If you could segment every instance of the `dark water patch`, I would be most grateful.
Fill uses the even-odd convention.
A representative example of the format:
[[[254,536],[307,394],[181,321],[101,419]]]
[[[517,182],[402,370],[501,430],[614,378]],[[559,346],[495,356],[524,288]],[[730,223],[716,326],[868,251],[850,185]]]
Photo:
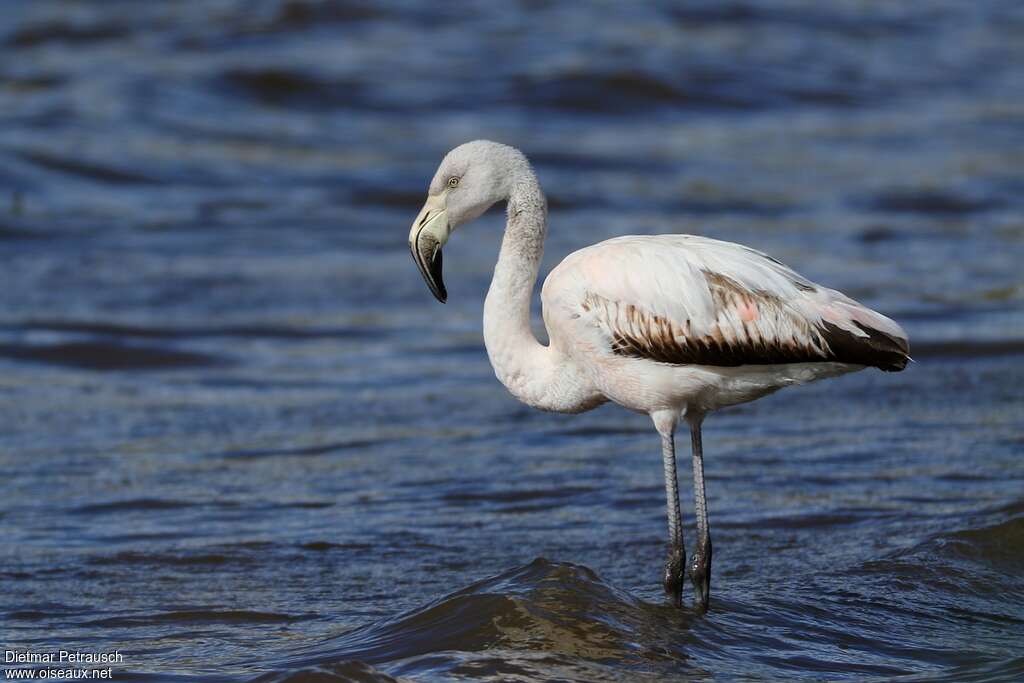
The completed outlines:
[[[67,80],[63,77],[52,74],[28,75],[0,74],[0,88],[14,93],[23,94],[49,90],[63,85]]]
[[[125,226],[112,224],[111,219],[85,213],[31,213],[20,208],[22,203],[31,203],[31,191],[25,194],[18,193],[12,200],[12,210],[3,215],[3,207],[0,205],[0,221],[16,231],[28,231],[42,239],[52,240],[54,247],[64,247],[69,245],[71,239],[76,239],[83,243],[93,237],[111,235],[115,228],[121,233]],[[55,258],[64,252],[56,249],[43,253]],[[23,245],[29,249],[40,246],[34,242]],[[0,183],[5,182],[0,169]],[[14,243],[10,246],[20,246]],[[55,242],[59,238],[61,242]]]
[[[822,84],[813,84],[811,85],[802,85],[780,86],[774,94],[787,101],[802,105],[816,105],[834,107],[852,107],[865,104],[872,98],[879,99],[884,98],[882,94],[863,87],[850,87],[846,89],[834,89]]]
[[[878,519],[887,515],[876,510],[868,509],[853,509],[824,512],[811,512],[793,515],[782,515],[767,517],[759,517],[754,521],[732,522],[724,520],[716,524],[724,528],[747,528],[756,527],[760,529],[807,529],[841,527],[859,524],[868,524],[877,523]]]
[[[395,547],[408,548],[423,550],[455,550],[459,549],[449,545],[444,545],[428,541],[425,536],[416,533],[412,533],[404,531],[383,531],[379,533],[378,538]]]
[[[457,487],[481,486],[490,479],[486,476],[472,478],[458,477],[436,478],[437,479],[425,478],[417,478],[395,482],[393,486],[397,488],[423,490]],[[402,495],[412,495],[412,491],[411,493]]]
[[[93,627],[145,627],[162,624],[184,625],[189,624],[286,624],[316,618],[317,615],[296,615],[242,610],[198,609],[152,613],[144,615],[113,617],[89,621],[82,625]]]
[[[1016,283],[1009,285],[985,290],[981,292],[979,296],[986,301],[999,302],[1005,302],[1007,303],[1016,301],[1024,291],[1024,286]]]
[[[80,157],[74,157],[36,150],[15,150],[14,154],[40,167],[74,176],[105,183],[128,185],[146,185],[157,184],[162,181],[154,177],[133,170],[121,169],[95,162],[84,160]]]
[[[375,546],[371,544],[361,543],[338,543],[323,541],[311,541],[300,545],[300,549],[316,552],[325,552],[333,550],[353,550],[362,551],[373,550]]]
[[[14,621],[29,621],[31,622],[44,620],[50,618],[52,615],[46,612],[31,610],[18,610],[5,613],[5,618]]]
[[[282,67],[231,69],[218,78],[216,85],[228,92],[272,106],[302,107],[312,109],[333,108],[347,106],[355,107],[368,102],[367,86],[359,81],[348,79],[333,79],[316,75],[306,70],[294,70]]]
[[[669,108],[728,110],[755,108],[762,105],[756,98],[742,95],[740,91],[720,86],[733,80],[733,76],[725,72],[720,73],[688,74],[695,82],[685,84],[672,81],[654,74],[640,71],[623,71],[599,74],[584,72],[532,77],[521,76],[513,78],[509,84],[510,102],[530,102],[532,106],[537,106],[581,113],[606,113],[621,114]]]
[[[576,427],[548,430],[548,434],[554,436],[581,437],[596,436],[619,436],[650,435],[654,430],[653,425],[650,429],[634,427],[625,425],[619,426],[611,426],[591,425],[583,427]]]
[[[246,563],[246,557],[221,554],[175,554],[159,553],[153,554],[135,551],[125,551],[106,556],[92,558],[88,561],[94,565],[111,565],[116,566],[137,565],[163,567],[167,566],[192,567],[212,566],[217,567],[229,564],[236,565]]]
[[[558,504],[548,503],[546,504],[524,505],[515,505],[498,507],[494,510],[495,514],[504,515],[522,515],[546,512],[550,512],[554,508],[558,507]]]
[[[905,13],[899,15],[876,13],[866,14],[843,11],[842,5],[835,8],[809,6],[801,4],[791,6],[739,1],[729,1],[718,3],[696,3],[671,5],[666,8],[666,14],[685,28],[708,27],[719,27],[732,28],[750,26],[772,26],[782,29],[798,29],[837,33],[859,38],[881,38],[887,36],[906,36],[921,32],[931,20],[930,13],[922,13],[915,16]]]
[[[302,456],[316,456],[327,455],[338,452],[374,447],[389,441],[385,439],[357,439],[349,441],[338,442],[291,448],[241,449],[210,454],[206,457],[239,460],[253,460],[267,458]]]
[[[72,576],[78,579],[85,580],[93,580],[104,578],[104,573],[100,571],[86,570],[79,566],[61,565],[63,566],[49,566],[35,570],[35,575],[31,578],[47,580],[53,579],[58,580],[62,577]],[[23,578],[19,572],[13,572],[7,577],[17,579]],[[58,608],[63,611],[65,606]]]
[[[240,541],[242,542],[232,543],[227,546],[233,548],[238,548],[247,550],[262,551],[269,551],[276,547],[274,543],[267,541]]]
[[[567,486],[556,489],[542,490],[513,490],[478,492],[469,492],[447,493],[441,497],[442,501],[453,503],[467,503],[482,502],[507,503],[524,502],[534,500],[563,500],[595,491],[592,487]]]
[[[179,531],[140,533],[127,533],[113,534],[103,538],[103,543],[113,543],[136,544],[151,542],[170,542],[179,541],[197,535],[194,529],[184,529]]]
[[[727,214],[748,215],[766,217],[779,217],[797,211],[800,207],[791,204],[779,203],[766,203],[740,199],[710,200],[692,198],[679,201],[667,207],[666,210],[697,215],[708,215]]]
[[[333,507],[337,504],[333,501],[295,501],[283,503],[265,503],[263,509],[276,509],[280,510],[297,509],[324,509]]]
[[[100,371],[152,370],[222,366],[229,363],[226,359],[208,354],[155,347],[133,346],[102,342],[81,341],[52,344],[0,344],[0,356],[14,360]]]
[[[137,325],[99,321],[77,320],[51,320],[34,318],[21,322],[0,324],[0,330],[17,331],[45,331],[75,333],[121,338],[168,339],[228,338],[298,340],[311,339],[349,339],[380,338],[391,333],[386,329],[363,326],[344,327],[292,326],[261,323],[230,325],[181,325],[177,326]]]
[[[0,222],[0,242],[28,240],[37,240],[43,238],[44,234],[33,229],[10,223],[4,223]]]
[[[573,150],[558,150],[548,149],[535,151],[525,147],[524,151],[533,166],[539,169],[547,168],[590,173],[597,171],[607,171],[630,172],[640,174],[667,174],[675,172],[680,165],[678,161],[660,158],[644,158],[616,156],[605,157]]]
[[[272,380],[245,378],[234,375],[226,376],[211,374],[198,380],[197,384],[205,387],[223,389],[257,389],[266,391],[287,390],[315,390],[332,389],[342,391],[350,389],[354,384],[338,380]]]
[[[978,609],[958,608],[954,606],[949,609],[951,615],[966,622],[970,622],[983,623],[1000,627],[1006,626],[1017,627],[1024,626],[1024,618],[1011,615],[995,613],[988,613]]]
[[[549,207],[552,211],[561,211],[577,209],[593,210],[606,207],[620,209],[642,209],[646,211],[656,211],[672,216],[687,215],[701,217],[735,215],[768,218],[776,218],[801,211],[803,207],[794,203],[760,201],[741,198],[704,198],[693,196],[662,201],[656,201],[646,198],[639,200],[629,195],[610,196],[578,195],[562,194],[557,191],[547,196]]]
[[[74,24],[63,21],[52,21],[26,25],[12,32],[8,37],[6,42],[10,47],[28,48],[50,43],[64,43],[70,45],[84,46],[125,37],[128,32],[126,27],[107,24]]]
[[[71,514],[81,514],[86,515],[116,513],[135,511],[157,511],[172,510],[196,507],[195,503],[165,499],[142,498],[84,505],[71,510]]]
[[[880,193],[866,202],[868,208],[878,211],[897,213],[912,213],[930,215],[964,215],[988,211],[1001,208],[1006,205],[1004,201],[994,198],[976,197],[948,191],[892,191]]]
[[[195,120],[159,118],[157,123],[165,132],[181,137],[186,137],[196,142],[207,143],[215,145],[230,145],[242,150],[252,150],[271,149],[286,153],[290,151],[302,153],[313,149],[300,141],[292,141],[288,138],[268,140],[264,133],[255,132],[247,128],[232,127],[225,121],[202,119]],[[205,182],[215,186],[223,186],[225,191],[252,192],[252,186],[239,187],[231,184],[230,177],[223,176],[221,169],[212,167],[190,167],[191,175],[204,172],[200,177]],[[140,92],[140,97],[151,97],[155,96],[144,83],[135,86]],[[201,211],[202,199],[197,201],[197,211]],[[221,93],[220,89],[215,86],[214,91]],[[310,178],[309,181],[315,182],[317,178]]]
[[[989,475],[978,474],[969,472],[950,472],[935,476],[937,477],[935,478],[942,481],[959,482],[978,482],[989,481],[993,478]]]
[[[893,228],[885,225],[871,225],[863,228],[857,232],[856,239],[861,242],[867,244],[872,244],[896,241],[904,237],[900,232]]]
[[[20,609],[6,613],[12,618],[27,621],[33,621],[53,618],[56,613],[64,616],[77,616],[90,614],[93,610],[70,604],[45,601],[28,600],[19,606]]]
[[[322,27],[326,24],[337,23],[345,24],[365,21],[387,16],[387,11],[373,3],[356,0],[328,1],[322,0],[288,0],[281,4],[276,14],[266,28],[280,30],[292,30]]]

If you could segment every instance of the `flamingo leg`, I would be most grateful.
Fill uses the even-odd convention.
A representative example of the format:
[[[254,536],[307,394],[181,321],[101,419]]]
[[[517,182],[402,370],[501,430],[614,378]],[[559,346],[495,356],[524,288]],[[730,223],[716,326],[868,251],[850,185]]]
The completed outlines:
[[[706,612],[709,600],[711,580],[712,546],[710,534],[705,491],[701,430],[702,416],[690,420],[694,485],[694,495],[698,535],[697,546],[691,560],[690,573],[695,592],[695,609],[701,612]]]
[[[677,479],[674,440],[674,423],[671,430],[661,431],[669,538],[668,552],[664,570],[664,587],[666,592],[672,599],[675,606],[679,607],[682,603],[682,590],[685,574],[685,550],[683,541],[682,524]]]

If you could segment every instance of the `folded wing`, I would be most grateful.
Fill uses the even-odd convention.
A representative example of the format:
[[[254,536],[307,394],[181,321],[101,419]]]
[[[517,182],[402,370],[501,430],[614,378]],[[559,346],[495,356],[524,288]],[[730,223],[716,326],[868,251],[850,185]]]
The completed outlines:
[[[765,254],[737,244],[684,235],[615,238],[572,254],[548,278],[559,282],[559,301],[545,304],[572,308],[569,315],[597,328],[613,353],[665,363],[728,366],[815,362],[836,362],[877,367],[889,371],[903,370],[908,360],[907,336],[896,323],[836,291],[816,285]]]

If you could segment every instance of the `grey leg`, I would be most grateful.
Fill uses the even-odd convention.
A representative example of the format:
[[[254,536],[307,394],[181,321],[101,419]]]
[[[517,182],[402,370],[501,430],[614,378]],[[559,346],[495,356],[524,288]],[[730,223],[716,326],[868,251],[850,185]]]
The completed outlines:
[[[669,544],[664,573],[664,586],[666,593],[672,597],[674,603],[678,608],[682,603],[682,587],[684,580],[685,552],[683,541],[682,524],[678,490],[673,430],[662,433],[662,444],[669,538]]]
[[[694,484],[694,494],[698,534],[697,546],[692,558],[690,569],[691,578],[695,591],[695,609],[700,612],[705,612],[708,606],[711,580],[712,546],[710,534],[705,491],[701,430],[702,416],[690,419]]]

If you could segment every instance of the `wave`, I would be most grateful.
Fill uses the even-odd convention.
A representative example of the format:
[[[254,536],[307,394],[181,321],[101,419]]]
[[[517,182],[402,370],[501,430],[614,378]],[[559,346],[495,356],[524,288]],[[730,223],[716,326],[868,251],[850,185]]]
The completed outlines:
[[[349,632],[320,645],[315,652],[284,662],[254,681],[347,680],[392,680],[388,677],[428,673],[433,677],[466,676],[475,680],[558,679],[576,681],[657,679],[659,673],[678,672],[687,660],[681,649],[693,614],[670,607],[646,603],[604,582],[591,570],[583,566],[540,559],[476,583],[420,608]]]

